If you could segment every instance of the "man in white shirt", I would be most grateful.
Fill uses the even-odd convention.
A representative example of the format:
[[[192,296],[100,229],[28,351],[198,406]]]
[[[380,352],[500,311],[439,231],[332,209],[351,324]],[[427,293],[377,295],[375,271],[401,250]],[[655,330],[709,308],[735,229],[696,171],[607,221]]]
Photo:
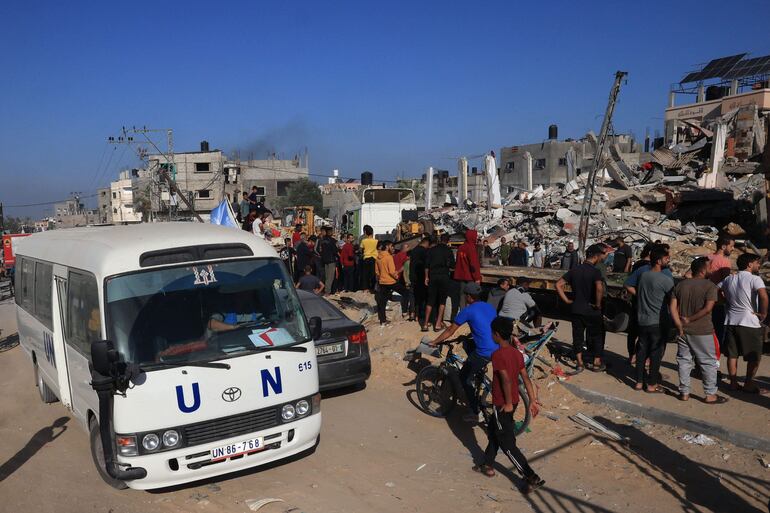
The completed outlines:
[[[759,389],[753,380],[758,368],[763,344],[763,330],[761,323],[766,319],[768,308],[768,296],[763,280],[757,275],[760,265],[760,256],[751,254],[741,254],[737,260],[738,273],[726,277],[718,286],[723,293],[727,303],[725,344],[728,361],[728,370],[731,390],[741,390],[737,382],[737,374],[738,356],[742,356],[747,363],[746,379],[742,388],[747,393],[758,393]]]
[[[545,253],[541,247],[540,242],[535,242],[534,247],[532,254],[531,265],[536,268],[543,268],[545,259]]]

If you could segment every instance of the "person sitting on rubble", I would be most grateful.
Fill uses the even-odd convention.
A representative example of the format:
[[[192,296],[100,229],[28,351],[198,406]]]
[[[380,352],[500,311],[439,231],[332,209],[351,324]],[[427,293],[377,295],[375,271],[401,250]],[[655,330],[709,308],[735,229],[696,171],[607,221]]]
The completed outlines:
[[[479,407],[475,384],[476,375],[484,370],[494,353],[499,347],[492,337],[491,323],[497,316],[495,309],[489,304],[480,300],[481,287],[478,283],[472,282],[466,285],[464,289],[465,301],[467,306],[460,311],[452,323],[435,339],[428,344],[433,347],[452,337],[461,325],[468,323],[471,331],[473,343],[469,343],[464,347],[467,357],[459,374],[470,412],[464,416],[464,420],[471,422],[483,422],[484,419]]]
[[[494,307],[496,311],[499,311],[501,303],[507,292],[511,286],[511,282],[509,278],[500,278],[497,282],[497,287],[490,291],[487,298],[487,302]]]
[[[567,245],[567,250],[563,253],[561,261],[561,270],[570,270],[576,268],[580,262],[577,250],[575,248],[574,243],[570,241]]]

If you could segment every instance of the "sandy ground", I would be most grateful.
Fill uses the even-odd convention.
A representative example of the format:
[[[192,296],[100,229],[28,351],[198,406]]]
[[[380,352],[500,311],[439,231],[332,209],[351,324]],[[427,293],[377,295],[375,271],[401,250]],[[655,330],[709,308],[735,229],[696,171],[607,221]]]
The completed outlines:
[[[498,456],[498,475],[490,480],[469,470],[485,445],[485,432],[460,420],[462,409],[446,420],[426,416],[413,404],[414,372],[401,360],[405,350],[415,345],[421,334],[416,324],[398,321],[385,328],[368,324],[374,371],[367,387],[324,395],[322,438],[316,450],[303,458],[202,483],[157,492],[115,491],[101,482],[92,464],[86,435],[60,404],[43,405],[33,384],[31,364],[19,347],[0,353],[0,383],[4,392],[0,398],[0,511],[73,512],[249,512],[249,500],[280,497],[284,502],[272,503],[259,510],[264,513],[509,511],[562,512],[694,512],[699,511],[766,512],[769,498],[770,472],[759,463],[760,454],[719,442],[705,447],[681,441],[684,431],[635,419],[603,406],[584,403],[568,393],[544,367],[536,373],[543,412],[518,442],[533,466],[548,483],[528,498],[517,490],[520,480],[508,469],[511,463]],[[615,442],[578,426],[567,417],[579,411],[590,415],[628,438],[628,443]],[[12,304],[0,304],[0,326],[5,336],[13,332]],[[391,318],[399,317],[399,307],[394,303]],[[356,298],[372,303],[367,294],[357,294]],[[357,319],[362,313],[353,309],[350,316]]]

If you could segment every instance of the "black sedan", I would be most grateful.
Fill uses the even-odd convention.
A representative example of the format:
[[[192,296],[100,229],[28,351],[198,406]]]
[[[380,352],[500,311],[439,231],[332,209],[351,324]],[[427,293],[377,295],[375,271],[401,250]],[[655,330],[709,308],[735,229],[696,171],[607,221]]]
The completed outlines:
[[[369,353],[367,335],[364,326],[351,320],[337,308],[325,299],[310,292],[297,290],[298,296],[307,318],[320,317],[322,321],[322,337],[315,341],[319,374],[320,390],[324,391],[364,383],[371,374],[371,363]]]

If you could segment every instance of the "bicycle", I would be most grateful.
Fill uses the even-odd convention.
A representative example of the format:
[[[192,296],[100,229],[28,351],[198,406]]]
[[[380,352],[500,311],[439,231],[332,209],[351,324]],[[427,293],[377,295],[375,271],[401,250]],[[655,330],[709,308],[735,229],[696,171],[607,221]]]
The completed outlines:
[[[443,360],[436,365],[430,365],[423,368],[417,374],[415,386],[418,400],[423,411],[432,416],[442,418],[447,417],[457,403],[459,392],[463,388],[459,376],[464,359],[454,352],[454,346],[463,342],[463,337],[438,344],[439,357],[441,354],[441,345],[449,348]],[[543,333],[519,337],[525,357],[525,367],[531,379],[533,373],[535,360],[539,358],[539,353],[556,332],[557,323],[551,323]],[[518,386],[519,392],[519,404],[514,412],[515,434],[519,435],[527,428],[531,420],[530,399],[522,380],[519,378]],[[492,406],[489,400],[492,384],[485,368],[474,377],[478,403],[484,413],[485,419],[490,416],[486,413]]]

